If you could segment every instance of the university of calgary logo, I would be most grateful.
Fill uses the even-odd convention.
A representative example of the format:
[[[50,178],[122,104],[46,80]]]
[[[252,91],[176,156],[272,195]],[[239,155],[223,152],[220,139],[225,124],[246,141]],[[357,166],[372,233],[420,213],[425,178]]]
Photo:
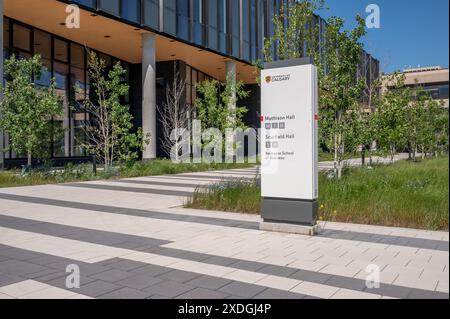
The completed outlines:
[[[265,80],[267,81],[265,82],[269,84],[270,82],[271,84],[272,78],[271,76],[266,76]]]

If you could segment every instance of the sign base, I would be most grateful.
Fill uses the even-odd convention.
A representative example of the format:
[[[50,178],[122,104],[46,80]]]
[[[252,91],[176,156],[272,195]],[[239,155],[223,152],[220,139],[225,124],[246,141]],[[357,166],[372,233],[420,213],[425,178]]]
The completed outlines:
[[[260,222],[260,230],[265,231],[277,232],[284,233],[301,235],[312,236],[318,235],[320,233],[321,229],[319,225],[311,226],[299,225],[283,223]]]
[[[300,200],[292,199],[270,198],[264,197],[262,200],[262,217],[265,222],[274,223],[286,223],[303,226],[316,226],[318,215],[318,200]]]

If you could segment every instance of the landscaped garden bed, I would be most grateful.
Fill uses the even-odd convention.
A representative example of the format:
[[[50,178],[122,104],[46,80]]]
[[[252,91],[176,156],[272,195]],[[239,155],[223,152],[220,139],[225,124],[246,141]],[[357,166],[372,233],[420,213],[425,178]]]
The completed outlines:
[[[382,165],[371,167],[349,169],[341,179],[335,179],[325,172],[320,174],[320,220],[415,228],[447,231],[449,227],[449,160],[447,156],[433,159],[427,159],[420,162],[405,161],[390,165]],[[207,189],[198,189],[185,206],[192,208],[256,214],[260,214],[260,184],[259,180],[250,181],[246,180],[222,182]]]

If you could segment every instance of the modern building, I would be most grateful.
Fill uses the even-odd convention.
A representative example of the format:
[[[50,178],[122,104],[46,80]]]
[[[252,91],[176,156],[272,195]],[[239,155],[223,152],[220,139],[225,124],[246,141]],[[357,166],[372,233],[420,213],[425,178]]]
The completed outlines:
[[[120,60],[127,71],[130,90],[125,102],[130,105],[135,127],[142,127],[144,132],[152,136],[151,142],[143,154],[143,159],[150,159],[164,155],[160,147],[161,132],[156,106],[162,102],[167,83],[171,83],[176,70],[186,81],[185,99],[187,104],[194,104],[196,97],[196,84],[206,79],[215,79],[223,81],[230,72],[239,80],[243,81],[251,93],[247,101],[241,101],[249,110],[245,120],[249,125],[259,127],[260,93],[255,77],[255,68],[252,62],[262,58],[264,39],[273,33],[273,16],[279,9],[282,1],[290,2],[294,0],[81,0],[75,1],[53,0],[0,0],[0,25],[3,42],[0,46],[5,59],[13,53],[24,58],[39,53],[48,71],[40,78],[41,85],[48,84],[51,78],[55,76],[59,94],[64,97],[64,117],[55,119],[65,130],[64,138],[54,141],[51,146],[54,163],[61,164],[67,161],[83,161],[88,159],[88,153],[77,143],[83,133],[82,126],[88,119],[88,115],[75,105],[89,94],[89,79],[86,73],[86,48],[97,51],[109,65]],[[66,7],[74,3],[80,7],[80,28],[70,28],[65,22],[71,11]],[[7,166],[19,165],[25,161],[11,151],[1,156],[0,160]],[[317,16],[315,21],[323,31],[327,23]],[[7,146],[9,142],[8,135],[0,136],[0,142]],[[370,60],[370,65],[379,63],[366,53],[365,58]],[[84,91],[75,93],[73,88],[75,84]]]
[[[434,66],[430,67],[425,67],[405,69],[402,73],[405,75],[405,85],[413,89],[423,88],[425,91],[429,92],[433,99],[439,102],[440,105],[448,109],[449,106],[449,69],[438,66]],[[389,90],[392,84],[386,78],[384,82],[384,90]]]

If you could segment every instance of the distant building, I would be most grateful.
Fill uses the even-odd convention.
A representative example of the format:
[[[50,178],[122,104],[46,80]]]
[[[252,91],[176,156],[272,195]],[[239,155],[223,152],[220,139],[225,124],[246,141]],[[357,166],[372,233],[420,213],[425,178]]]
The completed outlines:
[[[434,67],[429,67],[405,69],[403,73],[405,76],[405,83],[408,87],[415,88],[422,87],[431,94],[432,98],[440,103],[444,107],[449,108],[449,69],[438,66],[432,66]],[[388,90],[391,84],[387,81],[384,81],[384,90]]]

